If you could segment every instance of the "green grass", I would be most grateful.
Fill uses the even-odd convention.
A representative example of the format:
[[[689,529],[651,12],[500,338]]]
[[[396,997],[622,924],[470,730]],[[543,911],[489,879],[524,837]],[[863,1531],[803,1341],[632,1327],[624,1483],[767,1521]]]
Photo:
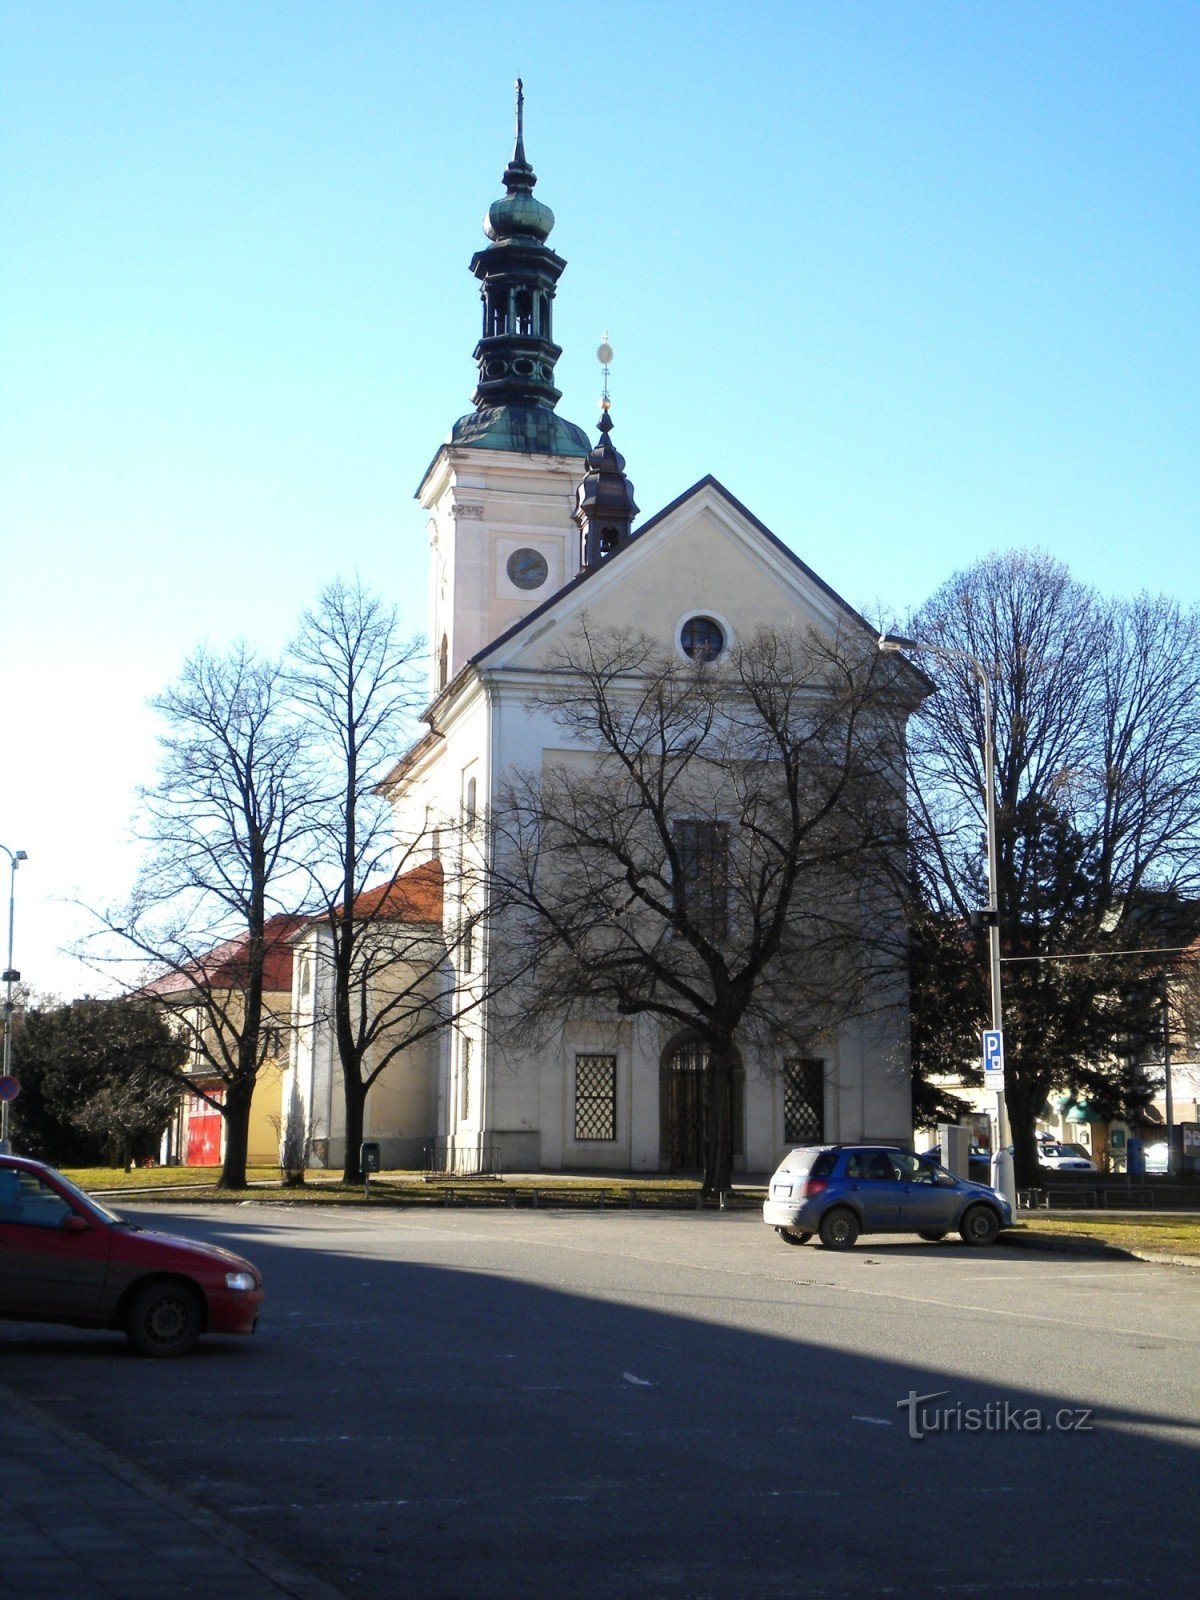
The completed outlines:
[[[155,1167],[151,1168],[136,1168],[127,1173],[121,1168],[63,1168],[64,1175],[87,1192],[185,1187],[209,1189],[216,1183],[220,1168]],[[258,1179],[279,1181],[278,1167],[248,1168],[248,1176],[251,1181]]]
[[[1179,1256],[1195,1256],[1200,1266],[1200,1217],[1168,1216],[1148,1216],[1107,1218],[1054,1215],[1032,1217],[1022,1212],[1020,1221],[1032,1233],[1050,1235],[1069,1240],[1089,1240],[1125,1250]]]
[[[449,1199],[493,1206],[523,1204],[560,1205],[628,1205],[631,1190],[638,1205],[693,1205],[700,1187],[695,1179],[656,1176],[584,1177],[569,1175],[522,1175],[506,1179],[438,1176],[407,1172],[391,1172],[372,1176],[369,1197],[360,1186],[342,1184],[339,1172],[309,1170],[303,1187],[285,1188],[276,1167],[248,1168],[249,1188],[238,1190],[217,1190],[218,1168],[140,1168],[130,1173],[110,1168],[71,1169],[65,1174],[87,1192],[137,1195],[138,1201],[274,1201],[298,1204],[443,1204]],[[753,1190],[753,1204],[759,1203],[762,1193]]]

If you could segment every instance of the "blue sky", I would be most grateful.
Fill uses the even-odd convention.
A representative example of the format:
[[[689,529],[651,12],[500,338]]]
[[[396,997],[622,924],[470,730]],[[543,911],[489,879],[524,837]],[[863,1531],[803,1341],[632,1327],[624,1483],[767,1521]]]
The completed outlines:
[[[511,146],[512,79],[527,82],[527,144],[567,267],[556,306],[561,413],[591,429],[597,413],[596,343],[610,330],[615,434],[647,516],[709,471],[861,609],[903,613],[977,556],[1016,546],[1044,548],[1108,593],[1160,590],[1200,601],[1197,333],[1200,7],[1190,3],[859,3],[418,5],[357,0],[0,0],[0,502],[6,726],[0,840],[31,855],[18,880],[17,963],[37,988],[72,993],[91,982],[55,952],[80,926],[66,901],[120,896],[134,872],[128,822],[154,763],[154,720],[145,705],[197,643],[245,637],[274,650],[326,579],[358,570],[422,629],[427,544],[413,489],[448,428],[469,407],[479,303],[467,266]]]

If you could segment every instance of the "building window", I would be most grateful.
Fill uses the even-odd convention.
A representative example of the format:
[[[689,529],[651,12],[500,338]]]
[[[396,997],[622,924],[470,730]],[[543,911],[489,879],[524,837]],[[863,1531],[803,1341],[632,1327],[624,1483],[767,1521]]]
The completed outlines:
[[[616,1059],[614,1055],[576,1055],[574,1137],[577,1142],[615,1141],[616,1137]]]
[[[440,645],[438,659],[438,687],[439,691],[446,687],[448,680],[448,636],[443,633]]]
[[[464,930],[463,943],[463,969],[465,973],[470,974],[474,971],[475,940],[475,926],[473,921],[468,920]]]
[[[460,1062],[460,1121],[469,1121],[471,1107],[471,1077],[472,1041],[468,1038],[464,1038],[461,1045]]]
[[[788,1144],[820,1143],[825,1139],[824,1095],[824,1061],[811,1059],[795,1059],[784,1062],[784,1142]]]
[[[674,826],[674,840],[679,863],[679,890],[683,911],[695,926],[714,938],[725,937],[728,924],[728,826],[722,822],[694,819],[681,819]]]
[[[680,645],[686,655],[695,662],[710,662],[718,658],[725,648],[726,641],[724,630],[713,617],[705,615],[690,617],[683,625],[680,635]]]
[[[473,776],[467,781],[465,799],[465,820],[466,826],[469,831],[474,829],[477,815],[477,780]]]

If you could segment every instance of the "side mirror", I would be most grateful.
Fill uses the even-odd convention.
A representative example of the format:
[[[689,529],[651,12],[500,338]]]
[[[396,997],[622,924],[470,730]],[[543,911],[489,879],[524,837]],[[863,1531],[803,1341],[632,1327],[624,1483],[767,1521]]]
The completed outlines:
[[[61,1231],[73,1233],[81,1233],[85,1231],[91,1231],[91,1224],[82,1216],[73,1211],[67,1213],[61,1224]]]

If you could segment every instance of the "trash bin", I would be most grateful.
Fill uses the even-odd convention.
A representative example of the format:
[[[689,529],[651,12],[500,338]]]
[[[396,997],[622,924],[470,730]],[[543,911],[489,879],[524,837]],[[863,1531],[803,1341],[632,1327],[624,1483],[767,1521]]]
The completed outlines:
[[[364,1141],[360,1148],[360,1168],[363,1173],[377,1173],[380,1169],[380,1143],[373,1141]]]

